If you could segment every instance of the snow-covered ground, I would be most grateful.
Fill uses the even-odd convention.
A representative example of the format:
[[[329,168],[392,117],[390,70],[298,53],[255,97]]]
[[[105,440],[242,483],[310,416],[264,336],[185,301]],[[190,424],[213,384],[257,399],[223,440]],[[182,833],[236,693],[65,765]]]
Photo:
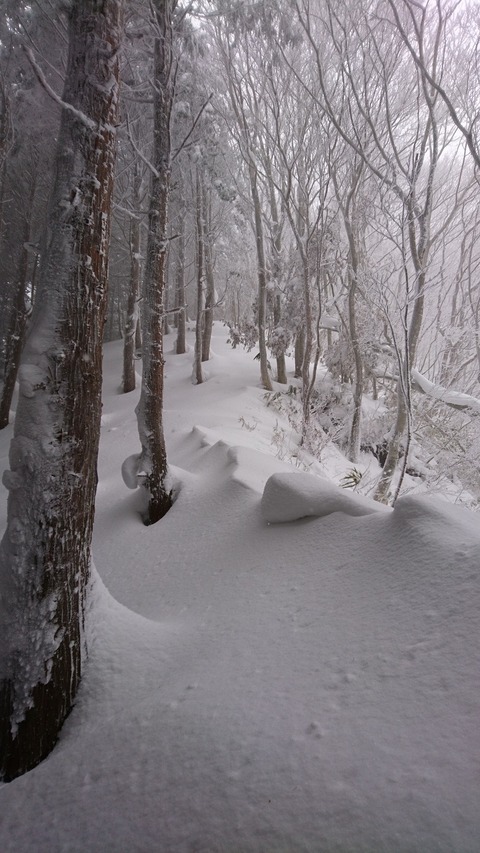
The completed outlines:
[[[126,490],[119,471],[125,458],[139,449],[133,412],[138,392],[120,396],[121,343],[106,346],[104,410],[94,554],[98,574],[90,617],[90,656],[77,702],[53,754],[37,769],[0,789],[0,851],[16,853],[339,853],[477,853],[480,849],[480,716],[479,601],[480,537],[478,516],[437,499],[408,495],[392,511],[333,486],[352,467],[333,448],[325,448],[324,463],[310,466],[326,480],[306,474],[287,421],[264,400],[253,355],[226,346],[224,328],[216,326],[208,382],[191,385],[191,355],[167,355],[166,433],[169,456],[180,493],[170,513],[157,525],[145,529],[139,518],[139,493]],[[0,467],[5,468],[10,429],[0,434]],[[2,526],[7,503],[1,490]]]

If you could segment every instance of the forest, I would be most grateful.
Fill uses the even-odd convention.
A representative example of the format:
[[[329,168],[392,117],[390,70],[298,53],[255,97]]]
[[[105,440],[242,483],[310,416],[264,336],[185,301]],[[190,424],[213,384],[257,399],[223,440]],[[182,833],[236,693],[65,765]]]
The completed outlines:
[[[254,375],[279,459],[314,474],[329,451],[346,459],[340,485],[347,494],[346,515],[363,515],[364,499],[379,504],[371,513],[394,512],[413,490],[439,495],[473,513],[478,510],[480,489],[480,268],[478,3],[467,0],[259,0],[2,0],[0,22],[0,429],[9,435],[9,457],[2,481],[8,496],[6,527],[0,546],[0,779],[8,783],[33,768],[50,753],[75,702],[87,656],[86,623],[95,578],[92,553],[102,415],[102,361],[105,347],[116,354],[117,385],[137,420],[137,444],[122,461],[123,488],[138,491],[143,528],[161,527],[175,508],[179,492],[165,434],[165,361],[189,366],[191,396],[214,376],[219,329],[232,352],[227,363]],[[245,435],[258,423],[238,415]],[[284,520],[275,502],[270,524]]]

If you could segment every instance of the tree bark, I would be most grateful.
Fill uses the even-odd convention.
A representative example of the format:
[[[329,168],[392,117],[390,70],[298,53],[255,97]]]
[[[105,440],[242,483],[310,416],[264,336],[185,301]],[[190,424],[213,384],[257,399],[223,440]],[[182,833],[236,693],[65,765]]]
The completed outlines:
[[[172,493],[168,486],[168,468],[163,423],[164,367],[163,344],[164,296],[166,273],[168,210],[171,170],[171,153],[170,122],[173,97],[172,54],[172,22],[175,0],[154,0],[151,7],[155,12],[156,35],[154,45],[154,118],[153,171],[151,176],[146,265],[144,280],[142,329],[143,333],[143,365],[141,394],[137,410],[138,429],[142,449],[138,462],[138,471],[142,473],[142,483],[147,495],[148,504],[144,518],[145,524],[153,524],[164,516],[172,504]]]
[[[0,777],[8,781],[37,765],[53,748],[64,719],[71,710],[81,674],[84,651],[83,628],[91,562],[91,543],[97,475],[96,470],[101,415],[102,333],[105,314],[118,89],[118,51],[121,33],[123,4],[120,0],[76,0],[69,11],[69,53],[63,101],[71,106],[62,110],[54,184],[50,202],[36,307],[20,373],[20,394],[14,434],[10,450],[10,470],[3,475],[9,493],[7,529],[0,547]]]

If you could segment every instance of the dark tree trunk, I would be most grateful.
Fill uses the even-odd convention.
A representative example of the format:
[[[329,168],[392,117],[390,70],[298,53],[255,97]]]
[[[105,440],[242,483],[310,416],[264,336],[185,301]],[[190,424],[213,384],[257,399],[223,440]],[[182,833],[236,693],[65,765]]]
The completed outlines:
[[[8,781],[37,765],[53,748],[64,719],[71,710],[81,674],[84,647],[83,634],[86,595],[89,587],[92,531],[97,474],[96,467],[100,426],[102,333],[105,315],[108,255],[118,93],[118,54],[123,4],[120,0],[75,0],[69,14],[69,53],[63,101],[73,106],[62,111],[54,180],[36,306],[20,372],[20,392],[14,435],[10,451],[10,470],[3,475],[9,494],[7,530],[0,546],[0,777]]]
[[[281,384],[287,384],[287,377],[285,353],[283,350],[276,355],[277,377],[277,382]],[[274,305],[273,309],[274,323],[275,327],[277,328],[281,321],[282,310],[281,305],[281,295],[277,292],[274,296]]]
[[[138,354],[142,349],[142,340],[141,325],[140,316],[137,317],[135,332],[135,350]]]

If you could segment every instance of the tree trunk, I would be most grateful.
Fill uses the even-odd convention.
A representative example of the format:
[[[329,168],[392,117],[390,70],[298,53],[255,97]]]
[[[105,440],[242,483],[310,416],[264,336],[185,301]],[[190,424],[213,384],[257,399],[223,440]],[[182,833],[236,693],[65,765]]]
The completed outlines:
[[[287,384],[287,377],[285,352],[281,352],[276,355],[277,378],[277,382],[281,384]],[[281,320],[282,309],[281,308],[281,297],[280,293],[275,293],[274,296],[274,309],[273,307],[274,323],[275,327],[277,328]]]
[[[397,394],[397,412],[396,421],[393,430],[391,439],[389,440],[387,454],[383,467],[381,476],[376,488],[374,496],[374,500],[384,503],[388,503],[391,484],[400,455],[401,443],[408,421],[408,413],[407,402],[399,381],[399,386]]]
[[[46,249],[42,256],[38,297],[20,372],[20,395],[10,455],[10,470],[3,475],[9,493],[7,530],[0,546],[0,777],[8,781],[38,764],[53,748],[63,722],[72,706],[81,675],[84,646],[82,635],[91,561],[90,553],[97,477],[96,468],[101,416],[102,334],[105,312],[118,90],[118,50],[122,27],[122,1],[75,0],[69,14],[69,52],[64,99],[73,109],[63,109],[58,142],[55,179],[48,213]]]
[[[140,261],[141,247],[140,224],[138,217],[138,212],[140,208],[140,201],[141,179],[138,163],[136,161],[134,168],[132,193],[133,215],[130,221],[130,287],[127,302],[124,335],[123,362],[123,392],[127,393],[135,389],[135,334],[137,326],[138,306],[138,297],[140,285],[141,266]]]
[[[136,353],[141,352],[142,348],[142,336],[141,327],[140,312],[137,317],[135,331],[135,349]]]
[[[196,170],[196,228],[197,250],[196,256],[197,272],[197,297],[195,339],[194,364],[193,377],[194,384],[203,384],[202,363],[202,327],[204,316],[204,209],[202,195],[202,183],[200,179],[198,168]]]
[[[254,208],[255,232],[257,256],[258,286],[258,326],[261,382],[265,390],[269,391],[273,390],[268,368],[268,362],[265,336],[266,314],[266,271],[264,241],[261,206],[257,182],[257,172],[254,164],[250,158],[249,169],[250,186]]]
[[[211,342],[213,327],[213,316],[215,300],[215,294],[214,273],[212,251],[209,222],[210,216],[208,211],[207,220],[207,226],[205,234],[205,258],[205,279],[206,285],[204,315],[202,342],[202,362],[208,361],[210,357]]]
[[[362,404],[364,388],[364,371],[363,362],[357,327],[356,303],[359,269],[359,249],[358,230],[355,224],[355,207],[356,193],[364,164],[360,164],[356,171],[343,213],[349,247],[348,290],[348,311],[350,340],[353,352],[355,369],[353,397],[353,410],[347,455],[350,461],[357,463],[360,457],[362,417]]]
[[[304,360],[305,346],[305,330],[303,326],[297,330],[295,341],[295,349],[294,353],[295,359],[295,363],[294,378],[302,378],[302,368]]]
[[[272,226],[271,249],[272,258],[271,261],[272,275],[275,285],[275,289],[273,295],[273,316],[274,328],[278,330],[282,317],[282,306],[281,295],[278,289],[280,280],[282,276],[281,251],[282,247],[282,231],[279,214],[273,179],[270,170],[268,173],[268,181]],[[286,384],[287,382],[285,351],[278,352],[278,340],[277,343],[276,365],[277,371],[277,382],[281,384]]]
[[[144,280],[142,328],[143,334],[143,366],[141,396],[137,409],[138,430],[142,449],[138,462],[138,471],[143,473],[142,483],[147,495],[148,505],[144,518],[145,524],[153,524],[164,516],[172,504],[172,493],[168,486],[168,468],[163,423],[164,365],[163,348],[164,295],[166,267],[168,210],[171,170],[170,118],[173,99],[172,53],[172,19],[175,0],[153,0],[152,8],[155,12],[157,31],[154,46],[154,128],[153,165],[155,170],[151,176],[146,265]]]
[[[177,242],[177,257],[175,279],[175,303],[178,310],[177,319],[177,334],[175,350],[177,354],[184,354],[186,351],[186,327],[185,290],[185,225],[186,207],[184,197],[182,196],[179,225],[179,234]]]
[[[163,332],[164,336],[169,335],[171,332],[169,321],[170,295],[170,291],[168,285],[171,277],[170,268],[170,251],[167,246],[166,262],[165,286],[164,293],[164,300],[163,323]]]
[[[313,389],[310,382],[310,372],[313,344],[313,324],[310,287],[308,257],[306,250],[302,258],[303,266],[303,288],[305,317],[304,338],[304,351],[302,367],[302,398],[303,412],[302,437],[305,438],[307,428],[310,418],[310,402]]]
[[[428,227],[428,217],[420,218],[419,235],[417,240],[413,211],[409,211],[408,227],[411,255],[416,275],[413,305],[410,323],[408,323],[409,302],[412,298],[410,293],[408,271],[405,265],[406,293],[406,315],[404,320],[405,336],[405,357],[403,367],[403,376],[397,385],[397,413],[396,422],[389,442],[386,460],[373,498],[380,502],[387,502],[391,485],[400,454],[401,442],[409,422],[410,404],[410,375],[411,367],[415,362],[415,357],[423,319],[425,298],[426,268],[429,248],[427,239]],[[398,368],[402,371],[400,363]]]
[[[353,410],[347,455],[349,460],[353,462],[358,462],[360,457],[362,404],[364,385],[364,377],[363,362],[360,349],[357,329],[355,299],[356,293],[357,271],[353,267],[349,276],[351,278],[348,299],[348,306],[350,339],[354,355],[355,371],[355,379],[353,393]]]

